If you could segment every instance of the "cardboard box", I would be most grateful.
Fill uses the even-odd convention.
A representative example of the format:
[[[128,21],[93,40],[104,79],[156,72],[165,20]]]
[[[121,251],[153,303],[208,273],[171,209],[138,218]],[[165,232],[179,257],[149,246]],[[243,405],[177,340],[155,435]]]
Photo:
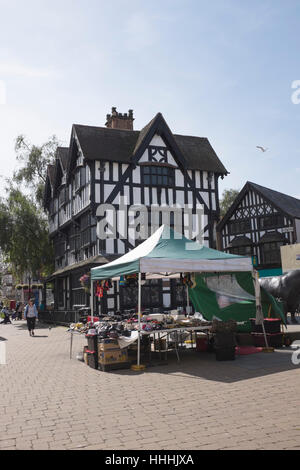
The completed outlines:
[[[128,362],[128,354],[127,349],[110,349],[112,350],[100,351],[99,350],[98,357],[99,363],[104,364],[114,364],[119,363]]]
[[[98,352],[103,351],[115,349],[120,349],[117,339],[113,339],[107,338],[108,339],[104,339],[99,342],[98,343]]]

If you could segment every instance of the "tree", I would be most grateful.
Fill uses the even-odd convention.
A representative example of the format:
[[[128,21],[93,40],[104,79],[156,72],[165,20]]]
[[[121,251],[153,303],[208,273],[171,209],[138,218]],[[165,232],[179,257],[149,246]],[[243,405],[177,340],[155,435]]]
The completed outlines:
[[[44,189],[47,176],[47,171],[48,165],[55,163],[55,155],[59,143],[56,136],[52,136],[49,140],[40,146],[37,146],[29,143],[23,135],[19,135],[16,140],[15,149],[17,156],[17,160],[22,166],[16,171],[14,173],[12,180],[16,184],[25,183],[28,188],[32,190],[36,201],[41,207],[42,204]]]
[[[232,189],[228,189],[230,190],[224,190],[222,195],[222,199],[220,201],[220,215],[222,219],[232,204],[234,202],[240,191],[241,190]]]
[[[48,234],[48,224],[45,215],[42,211],[36,204],[34,200],[26,196],[19,190],[10,186],[9,193],[7,199],[1,201],[0,206],[0,248],[6,262],[10,264],[15,274],[20,278],[29,271],[32,275],[45,276],[53,272],[53,249]]]

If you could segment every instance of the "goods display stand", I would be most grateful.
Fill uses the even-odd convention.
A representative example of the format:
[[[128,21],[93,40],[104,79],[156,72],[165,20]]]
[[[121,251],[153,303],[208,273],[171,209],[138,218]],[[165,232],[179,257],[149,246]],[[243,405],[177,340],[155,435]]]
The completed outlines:
[[[211,326],[202,326],[198,327],[188,327],[172,328],[160,330],[146,332],[142,331],[140,336],[153,336],[153,343],[158,345],[157,352],[159,352],[161,360],[162,358],[162,353],[165,353],[165,358],[167,357],[167,353],[172,350],[175,350],[178,362],[180,362],[179,349],[179,345],[182,341],[181,342],[179,338],[179,334],[187,332],[191,334],[191,345],[193,344],[192,339],[193,333],[198,332],[204,332],[208,335],[211,329]],[[175,333],[175,339],[170,340],[169,336]],[[149,353],[150,364],[151,362],[151,347]],[[169,348],[170,344],[174,344],[174,347],[170,347]],[[161,348],[165,343],[165,349]]]
[[[97,336],[92,337],[84,332],[77,331],[73,329],[69,329],[68,332],[70,335],[70,359],[72,359],[73,351],[73,339],[74,335],[84,336],[88,339],[88,344],[85,348],[85,353],[87,353],[90,358],[89,365],[93,368],[98,368],[103,371],[107,371],[128,368],[132,365],[128,359],[128,353],[127,348],[120,349],[116,340],[97,340]],[[179,349],[180,351],[180,345],[183,341],[179,338],[182,333],[189,333],[191,336],[191,345],[193,345],[192,337],[194,333],[200,332],[209,335],[211,328],[210,326],[201,326],[197,327],[185,327],[171,328],[153,331],[141,332],[141,337],[153,337],[154,351],[151,351],[151,342],[148,350],[149,356],[149,365],[152,365],[152,352],[159,352],[161,362],[163,353],[166,361],[167,358],[167,353],[175,350],[178,362],[180,362]],[[117,354],[122,359],[117,362],[105,363],[105,356],[113,356]],[[97,353],[98,361],[90,356]],[[111,341],[107,348],[104,346],[106,341]],[[173,334],[173,338],[169,339],[171,334]],[[166,347],[161,347],[164,343]],[[196,349],[196,342],[194,349]],[[100,360],[102,356],[103,361]]]
[[[251,272],[255,289],[256,311],[256,325],[261,325],[264,343],[268,347],[264,349],[270,350],[265,329],[261,303],[260,286],[258,280],[258,274],[253,268],[251,257],[234,255],[213,250],[188,239],[166,226],[161,226],[151,237],[118,259],[104,265],[91,269],[91,283],[90,287],[91,293],[90,306],[92,323],[94,319],[94,283],[109,279],[116,282],[123,276],[136,276],[138,291],[138,315],[136,328],[137,334],[137,358],[136,365],[131,368],[137,371],[145,370],[145,366],[141,364],[141,346],[142,338],[146,335],[152,335],[161,355],[168,352],[170,343],[169,336],[173,333],[173,342],[178,361],[180,361],[179,352],[179,338],[180,332],[190,332],[193,336],[197,331],[209,333],[210,327],[200,326],[182,326],[177,328],[155,329],[144,331],[141,324],[142,314],[142,280],[171,278],[184,274],[191,276],[195,273],[226,273]],[[70,356],[72,356],[73,334],[71,333]],[[189,308],[189,297],[187,288],[187,299]]]

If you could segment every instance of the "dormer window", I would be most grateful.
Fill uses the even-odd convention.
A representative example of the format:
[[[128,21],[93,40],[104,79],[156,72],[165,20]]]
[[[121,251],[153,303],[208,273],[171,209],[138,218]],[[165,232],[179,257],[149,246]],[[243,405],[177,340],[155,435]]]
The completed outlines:
[[[155,165],[141,165],[142,179],[144,186],[166,186],[171,187],[175,186],[175,168],[163,165],[159,166]]]
[[[78,167],[82,167],[84,164],[84,158],[82,154],[80,153],[82,152],[78,152],[77,156],[76,165]]]

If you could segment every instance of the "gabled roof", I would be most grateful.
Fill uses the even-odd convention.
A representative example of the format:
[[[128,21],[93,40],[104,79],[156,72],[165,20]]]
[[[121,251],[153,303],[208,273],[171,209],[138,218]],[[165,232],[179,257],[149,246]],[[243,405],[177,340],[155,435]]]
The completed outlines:
[[[81,149],[85,158],[89,160],[99,160],[114,161],[124,163],[129,163],[134,151],[137,140],[139,135],[139,131],[133,131],[114,129],[103,127],[98,127],[79,125],[75,124],[73,128],[79,141]]]
[[[55,182],[55,167],[56,169],[55,165],[49,165],[48,168],[48,172],[47,170],[48,175],[46,176],[48,176],[51,187],[53,187]]]
[[[57,150],[56,154],[56,158],[60,160],[62,168],[63,171],[65,172],[67,168],[69,153],[69,148],[67,147],[58,147]]]
[[[249,182],[250,185],[255,189],[263,196],[277,207],[287,214],[291,216],[291,217],[300,218],[300,200],[291,196],[282,193],[265,187],[259,185],[254,183]]]
[[[262,197],[268,202],[272,205],[278,210],[293,218],[300,218],[300,200],[296,198],[292,197],[280,192],[273,190],[251,182],[247,182],[238,195],[233,203],[217,226],[218,231],[222,230],[224,226],[232,216],[234,212],[237,208],[247,192],[251,189],[258,193]]]
[[[185,165],[187,169],[195,169],[215,172],[221,174],[227,174],[228,172],[219,159],[210,144],[207,138],[195,137],[180,135],[173,135],[160,112],[140,131],[123,130],[74,124],[73,129],[78,139],[80,146],[85,158],[89,160],[101,160],[112,161],[129,164],[136,155],[143,150],[148,138],[157,131],[165,133],[172,142],[173,146],[185,161]]]
[[[56,153],[55,169],[54,176],[54,192],[60,186],[62,177],[66,173],[68,164],[69,152],[69,148],[63,147],[58,147]]]
[[[175,140],[189,165],[192,169],[196,169],[208,171],[221,173],[226,175],[228,172],[216,154],[209,141],[207,138],[179,135],[174,135]]]
[[[54,187],[55,177],[56,166],[54,165],[49,165],[47,169],[47,178],[46,178],[44,194],[43,201],[44,208],[46,208],[47,202],[47,201],[51,195],[51,189],[55,188]]]

